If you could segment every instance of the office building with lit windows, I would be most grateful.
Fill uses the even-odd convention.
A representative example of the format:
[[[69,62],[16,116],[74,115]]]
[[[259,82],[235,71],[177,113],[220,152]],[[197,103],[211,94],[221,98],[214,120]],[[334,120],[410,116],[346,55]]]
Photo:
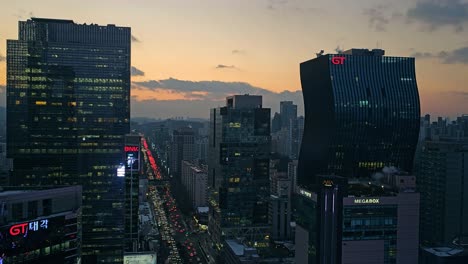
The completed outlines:
[[[319,175],[336,175],[349,179],[363,179],[367,181],[374,173],[380,172],[382,168],[392,166],[411,173],[413,168],[413,161],[419,133],[420,108],[418,90],[416,80],[414,58],[384,56],[384,50],[353,49],[337,54],[317,54],[317,58],[304,62],[300,64],[301,83],[303,91],[305,111],[304,129],[298,165],[297,177],[298,195],[302,192],[313,195],[320,193],[322,182],[318,180]],[[315,231],[319,222],[316,214],[308,214],[303,221],[306,225],[297,224],[295,232],[306,231],[302,234],[296,233],[296,238],[307,236],[309,245],[304,248],[305,253],[296,251],[296,255],[307,257],[304,263],[318,263],[324,259],[328,259],[330,251],[319,250],[330,238],[322,237]],[[393,263],[396,258],[389,247],[384,243],[381,256],[385,259],[385,263]],[[355,239],[364,239],[372,225],[361,225]],[[355,214],[346,209],[347,203],[345,196],[343,202],[344,209],[337,212],[342,214],[343,221]],[[301,207],[313,209],[313,203],[297,203],[296,211],[302,211]],[[344,234],[350,230],[343,230],[342,234],[337,234],[335,242],[340,243],[348,238]],[[343,243],[342,254],[344,264],[347,250]],[[417,240],[411,239],[416,244],[408,247],[417,250]],[[335,258],[334,263],[342,263],[340,258]],[[379,209],[372,209],[368,211],[375,214]],[[414,256],[414,252],[405,252]],[[386,236],[384,231],[380,236]]]
[[[140,157],[141,151],[141,136],[137,134],[127,134],[125,137],[125,145],[124,149],[125,153],[125,207],[125,252],[136,252],[139,244],[138,237],[139,207],[139,180],[142,170],[141,166],[142,162]]]
[[[308,187],[313,185],[317,174],[333,174],[345,177],[366,177],[386,166],[394,166],[411,173],[419,133],[420,107],[415,72],[414,58],[384,56],[384,50],[372,50],[352,49],[339,54],[322,55],[314,59],[301,63],[300,69],[305,109],[305,123],[299,162],[299,184]]]
[[[468,149],[468,137],[459,139],[447,137],[433,140],[422,141],[420,155],[416,163],[418,184],[418,188],[421,193],[421,207],[420,226],[421,244],[427,247],[452,246],[453,242],[460,241],[460,243],[468,244]]]
[[[0,263],[8,264],[21,263],[60,263],[71,264],[80,263],[81,257],[81,216],[82,194],[81,186],[54,187],[50,186],[34,187],[17,187],[5,186],[0,189]]]
[[[250,246],[266,247],[269,232],[268,211],[270,195],[269,190],[269,176],[270,134],[270,108],[262,108],[262,97],[249,95],[235,95],[226,98],[226,106],[212,109],[210,119],[208,181],[212,195],[209,200],[210,209],[209,222],[209,232],[220,248],[225,239],[243,238],[244,242]]]
[[[102,26],[95,24],[77,24],[70,20],[33,18],[19,22],[18,40],[7,40],[7,156],[13,159],[13,174],[10,184],[27,186],[38,185],[83,185],[83,209],[82,213],[83,225],[83,263],[119,263],[123,262],[124,214],[123,202],[124,179],[116,176],[117,168],[124,158],[124,137],[129,131],[130,105],[130,58],[131,28],[112,25]]]

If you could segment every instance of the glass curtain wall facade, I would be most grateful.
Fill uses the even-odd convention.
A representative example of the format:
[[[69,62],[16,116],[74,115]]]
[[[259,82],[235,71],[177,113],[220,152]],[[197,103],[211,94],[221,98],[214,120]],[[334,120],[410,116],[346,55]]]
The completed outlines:
[[[318,175],[338,175],[345,178],[362,178],[366,179],[386,166],[393,166],[411,173],[413,168],[413,161],[419,133],[420,107],[415,71],[414,58],[384,56],[384,50],[351,49],[342,53],[322,55],[300,64],[301,81],[304,99],[305,113],[304,130],[299,158],[297,183],[299,192],[310,193],[314,195],[320,194],[322,182],[318,180]],[[331,234],[319,237],[315,230],[320,228],[317,218],[315,226],[310,225],[311,220],[302,223],[299,218],[297,230],[309,230],[309,254],[299,253],[303,257],[309,256],[308,263],[320,263],[321,259],[331,254],[316,249],[333,238]],[[370,225],[361,225],[361,230],[355,230],[355,225],[348,227],[348,219],[353,219],[353,224],[359,218],[351,212],[344,210],[343,234],[338,234],[337,241],[352,240],[351,231],[361,232],[358,239],[365,238],[374,231]],[[385,261],[390,264],[395,258],[394,241],[391,233],[381,233],[385,238]],[[296,209],[300,216],[301,203],[296,203]],[[342,259],[336,258],[332,263],[341,263]],[[380,207],[371,212],[379,214]],[[297,197],[305,196],[298,192]],[[317,208],[323,210],[327,208]]]
[[[77,24],[70,20],[32,18],[26,21],[20,21],[18,40],[7,40],[7,128],[8,156],[14,160],[14,172],[12,183],[16,185],[83,185],[83,263],[106,262],[122,262],[123,234],[123,179],[116,177],[116,170],[119,163],[123,161],[124,135],[129,132],[130,104],[130,57],[131,35],[130,28],[124,27]]]
[[[221,244],[224,239],[244,237],[247,243],[266,246],[265,241],[269,231],[268,218],[269,194],[269,159],[271,138],[270,137],[270,108],[261,108],[261,100],[260,106],[244,107],[229,106],[213,109],[211,113],[210,136],[210,149],[209,182],[213,195],[210,201],[211,211],[209,232],[214,236],[216,241]],[[242,100],[238,100],[238,104],[242,105]]]
[[[379,241],[383,241],[383,254],[384,264],[396,263],[397,259],[397,241],[398,205],[377,205],[349,206],[344,208],[343,235],[342,240],[345,244],[349,241],[363,241],[368,240]]]
[[[141,136],[136,134],[127,134],[125,137],[125,191],[125,238],[126,242],[124,248],[126,252],[137,252],[139,245],[138,235],[139,211],[139,180],[142,170],[141,166],[142,162],[141,157]]]
[[[416,148],[419,130],[420,107],[415,72],[414,58],[398,57],[388,57],[373,51],[361,53],[352,49],[348,54],[336,54],[324,55],[301,64],[300,69],[305,108],[305,124],[299,163],[298,182],[302,187],[311,188],[317,174],[334,174],[346,177],[366,177],[386,166],[394,166],[408,172],[412,171],[414,153]]]

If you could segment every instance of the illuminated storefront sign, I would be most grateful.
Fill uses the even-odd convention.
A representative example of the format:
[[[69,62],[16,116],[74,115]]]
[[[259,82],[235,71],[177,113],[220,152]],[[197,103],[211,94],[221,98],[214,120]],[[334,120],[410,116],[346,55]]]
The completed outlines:
[[[128,255],[124,255],[124,264],[156,264],[157,258],[157,257],[155,253],[143,253],[141,254],[136,254]]]
[[[355,198],[354,201],[355,204],[378,204],[380,203],[379,198]]]
[[[332,63],[332,64],[336,65],[340,65],[344,64],[344,60],[347,58],[343,57],[332,57],[331,61]]]
[[[25,256],[33,251],[46,248],[55,245],[61,245],[67,241],[72,241],[77,239],[79,225],[77,221],[77,214],[69,211],[68,213],[47,218],[26,220],[25,222],[15,223],[11,223],[0,227],[0,257],[4,257],[4,262],[11,259],[13,262],[8,261],[8,263],[16,263],[14,260],[14,256]],[[70,244],[70,249],[77,247]],[[53,263],[45,261],[40,263]]]
[[[328,187],[332,187],[334,183],[332,180],[324,180],[323,183],[324,186]]]
[[[140,151],[139,150],[139,146],[125,146],[124,149],[126,157],[126,168],[135,171],[135,170],[139,170],[139,155]]]
[[[124,177],[125,175],[125,165],[119,165],[119,167],[117,169],[117,177]]]
[[[126,151],[124,152],[132,152],[139,151],[139,147],[137,146],[125,146],[124,150]]]
[[[10,227],[9,232],[11,236],[24,235],[22,234],[27,235],[28,231],[37,231],[40,229],[48,229],[48,219],[43,219],[45,220],[41,220],[29,222],[18,224],[16,224]]]
[[[309,198],[313,197],[312,196],[311,192],[306,191],[302,189],[299,190],[299,191],[301,195],[305,196]]]

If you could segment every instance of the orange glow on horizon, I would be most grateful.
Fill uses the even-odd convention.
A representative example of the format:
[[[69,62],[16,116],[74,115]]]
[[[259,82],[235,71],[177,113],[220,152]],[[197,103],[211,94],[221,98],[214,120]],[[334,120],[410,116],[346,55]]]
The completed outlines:
[[[131,96],[137,100],[135,101],[143,101],[152,100],[165,101],[186,100],[190,101],[199,100],[204,100],[203,96],[207,96],[209,93],[204,91],[184,92],[177,91],[165,89],[156,89],[152,90],[138,87],[133,87],[132,90]]]

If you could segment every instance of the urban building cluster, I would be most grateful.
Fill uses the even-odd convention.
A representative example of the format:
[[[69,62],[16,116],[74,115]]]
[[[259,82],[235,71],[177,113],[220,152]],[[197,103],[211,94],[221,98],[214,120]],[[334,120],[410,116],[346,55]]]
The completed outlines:
[[[414,58],[386,56],[384,50],[351,49],[334,54],[318,53],[317,57],[299,64],[305,110],[304,115],[298,116],[296,101],[279,101],[280,113],[273,113],[264,105],[262,96],[249,94],[227,95],[223,105],[207,110],[208,121],[179,118],[130,123],[130,84],[131,30],[127,27],[78,24],[70,20],[32,18],[19,23],[18,40],[7,40],[7,119],[0,120],[0,263],[214,263],[326,263],[335,264],[370,263],[468,263],[468,114],[452,119],[438,117],[434,122],[429,115],[421,116]],[[6,136],[1,127],[6,126]]]

